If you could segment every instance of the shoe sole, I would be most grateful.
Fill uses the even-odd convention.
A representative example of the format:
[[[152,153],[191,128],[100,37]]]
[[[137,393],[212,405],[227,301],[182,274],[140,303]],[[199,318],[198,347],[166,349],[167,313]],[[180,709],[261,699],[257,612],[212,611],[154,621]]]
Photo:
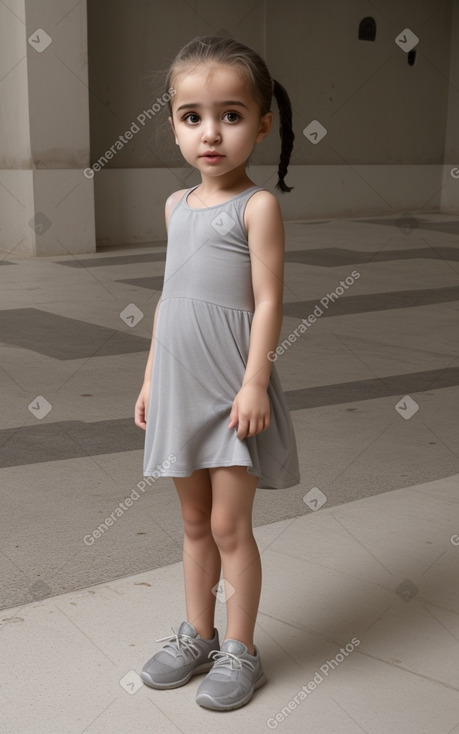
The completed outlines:
[[[222,704],[218,703],[208,694],[201,694],[196,697],[196,702],[201,706],[208,709],[221,711],[228,710],[233,710],[241,707],[247,704],[251,699],[254,692],[267,682],[266,676],[263,672],[254,684],[253,688],[242,700],[228,704]]]
[[[213,667],[213,661],[203,664],[192,670],[183,678],[178,681],[174,681],[169,683],[162,683],[158,682],[147,679],[147,675],[146,673],[145,678],[142,672],[140,676],[143,682],[150,687],[157,689],[171,689],[183,686],[190,680],[192,676],[202,673],[207,672]]]

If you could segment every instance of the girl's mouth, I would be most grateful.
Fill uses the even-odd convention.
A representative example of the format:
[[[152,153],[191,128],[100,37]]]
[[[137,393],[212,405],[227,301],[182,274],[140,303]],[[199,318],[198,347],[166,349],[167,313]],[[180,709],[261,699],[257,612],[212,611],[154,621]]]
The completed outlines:
[[[217,153],[210,153],[210,152],[200,156],[200,157],[211,163],[213,162],[217,162],[223,158],[224,156],[221,155]]]

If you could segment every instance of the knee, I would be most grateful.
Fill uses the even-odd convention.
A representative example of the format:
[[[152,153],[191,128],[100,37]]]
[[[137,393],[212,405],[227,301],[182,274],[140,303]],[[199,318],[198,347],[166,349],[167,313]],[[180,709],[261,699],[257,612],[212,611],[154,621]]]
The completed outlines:
[[[211,527],[212,535],[216,544],[221,551],[228,552],[232,552],[249,533],[251,536],[251,529],[247,530],[242,524],[235,519],[227,516],[217,515],[214,512],[211,517]]]
[[[198,540],[211,533],[210,516],[208,512],[195,507],[190,507],[182,510],[182,515],[184,527],[184,531],[188,538],[194,540]]]

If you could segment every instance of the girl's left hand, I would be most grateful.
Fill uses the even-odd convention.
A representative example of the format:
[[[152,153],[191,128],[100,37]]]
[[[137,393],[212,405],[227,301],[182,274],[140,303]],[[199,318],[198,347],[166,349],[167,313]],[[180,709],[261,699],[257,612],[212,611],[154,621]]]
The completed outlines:
[[[268,428],[270,423],[270,405],[267,390],[257,385],[252,386],[248,384],[241,388],[234,399],[230,416],[230,421],[228,428],[238,427],[237,436],[241,440],[247,437],[254,436]]]

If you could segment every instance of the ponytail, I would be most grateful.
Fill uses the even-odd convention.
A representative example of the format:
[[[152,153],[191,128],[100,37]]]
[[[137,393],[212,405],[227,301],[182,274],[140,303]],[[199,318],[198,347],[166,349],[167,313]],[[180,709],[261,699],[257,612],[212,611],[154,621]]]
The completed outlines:
[[[295,137],[292,127],[292,110],[289,97],[283,86],[275,80],[273,80],[273,91],[279,110],[280,126],[279,130],[281,139],[281,151],[280,160],[278,168],[278,181],[275,187],[283,193],[291,191],[293,187],[287,186],[284,181],[287,171],[293,146],[293,142]]]

